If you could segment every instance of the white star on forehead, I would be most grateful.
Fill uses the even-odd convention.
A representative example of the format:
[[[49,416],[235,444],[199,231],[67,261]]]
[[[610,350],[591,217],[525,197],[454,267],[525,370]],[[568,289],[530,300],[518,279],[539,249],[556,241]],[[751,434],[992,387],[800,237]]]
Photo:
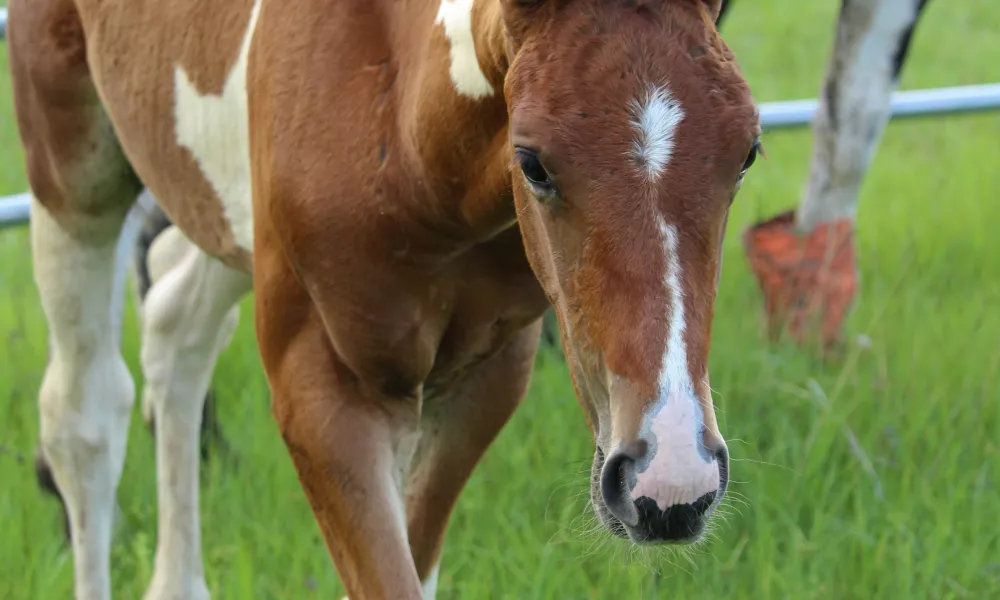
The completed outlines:
[[[655,182],[662,176],[670,160],[675,144],[675,133],[684,116],[684,112],[680,104],[664,86],[650,87],[643,99],[634,101],[630,106],[633,117],[632,124],[636,133],[636,138],[633,143],[631,155],[638,163],[649,181]]]

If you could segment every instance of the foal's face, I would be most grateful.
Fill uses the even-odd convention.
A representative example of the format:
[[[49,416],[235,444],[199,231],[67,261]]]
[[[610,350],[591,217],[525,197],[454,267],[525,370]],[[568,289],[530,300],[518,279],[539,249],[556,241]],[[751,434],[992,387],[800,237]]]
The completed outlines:
[[[707,360],[722,241],[731,201],[757,152],[759,128],[755,105],[732,57],[713,27],[715,7],[703,0],[503,0],[512,61],[506,84],[514,158],[512,168],[518,216],[531,263],[556,309],[573,380],[596,440],[592,492],[593,507],[610,530],[641,543],[692,541],[698,539],[711,512],[723,496],[728,480],[728,454],[717,425],[710,393]]]

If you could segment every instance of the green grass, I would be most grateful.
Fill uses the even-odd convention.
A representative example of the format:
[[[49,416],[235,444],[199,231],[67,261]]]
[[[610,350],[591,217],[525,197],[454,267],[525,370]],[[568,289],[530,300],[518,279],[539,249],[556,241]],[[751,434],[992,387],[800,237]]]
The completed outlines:
[[[847,330],[871,338],[871,346],[828,361],[761,340],[761,299],[739,247],[739,231],[754,220],[795,204],[805,183],[812,140],[807,130],[766,135],[768,160],[759,162],[738,198],[728,240],[711,360],[718,415],[734,457],[732,501],[712,540],[689,555],[634,553],[599,536],[586,535],[585,472],[593,446],[559,357],[541,355],[528,399],[487,455],[460,500],[444,551],[440,598],[1000,598],[1000,234],[1000,114],[895,122],[888,129],[862,193],[859,246],[863,284]],[[223,356],[215,379],[223,425],[236,450],[237,462],[211,461],[203,477],[204,555],[214,599],[329,598],[340,588],[269,412],[267,389],[254,346],[248,299],[237,339]],[[46,359],[46,329],[31,280],[29,239],[24,229],[0,231],[0,599],[70,598],[73,560],[62,540],[58,505],[37,491],[31,469],[38,419],[35,397]],[[816,96],[825,69],[838,1],[748,0],[739,2],[724,31],[760,101]],[[918,31],[902,88],[918,88],[998,80],[1000,4],[970,0],[933,1]],[[113,550],[115,597],[139,598],[151,575],[156,513],[153,443],[136,415],[119,496],[126,518]],[[5,53],[0,54],[0,194],[22,191],[26,186],[12,117]],[[137,378],[137,331],[133,310],[126,312],[125,355]]]

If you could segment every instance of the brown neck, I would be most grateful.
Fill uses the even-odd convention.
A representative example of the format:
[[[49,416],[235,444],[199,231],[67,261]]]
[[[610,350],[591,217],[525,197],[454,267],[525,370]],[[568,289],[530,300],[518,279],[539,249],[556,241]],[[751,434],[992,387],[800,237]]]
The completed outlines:
[[[434,207],[436,211],[447,216],[457,235],[472,242],[486,239],[513,225],[516,219],[510,188],[509,164],[511,157],[507,124],[507,110],[503,92],[504,80],[508,64],[506,39],[499,0],[475,0],[472,12],[472,30],[479,69],[492,88],[492,93],[475,96],[457,86],[451,71],[454,52],[469,52],[452,29],[449,33],[443,23],[435,23],[427,38],[427,50],[423,64],[417,70],[416,101],[411,105],[413,113],[401,115],[416,144],[413,149],[423,165],[428,183],[434,191],[434,198],[442,205]],[[434,1],[434,13],[438,12],[441,3]]]
[[[509,64],[510,58],[507,36],[502,16],[502,10],[500,0],[476,0],[473,12],[473,19],[472,28],[478,54],[486,76],[497,88],[498,92],[502,93],[504,81]]]

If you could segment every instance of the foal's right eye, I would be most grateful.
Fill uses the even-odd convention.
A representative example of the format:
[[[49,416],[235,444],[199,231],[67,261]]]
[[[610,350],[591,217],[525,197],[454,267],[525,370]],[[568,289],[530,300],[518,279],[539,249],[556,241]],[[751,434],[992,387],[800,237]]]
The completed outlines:
[[[521,148],[516,149],[516,157],[524,176],[528,183],[536,194],[542,196],[548,196],[555,195],[555,186],[548,173],[542,164],[535,152]]]

